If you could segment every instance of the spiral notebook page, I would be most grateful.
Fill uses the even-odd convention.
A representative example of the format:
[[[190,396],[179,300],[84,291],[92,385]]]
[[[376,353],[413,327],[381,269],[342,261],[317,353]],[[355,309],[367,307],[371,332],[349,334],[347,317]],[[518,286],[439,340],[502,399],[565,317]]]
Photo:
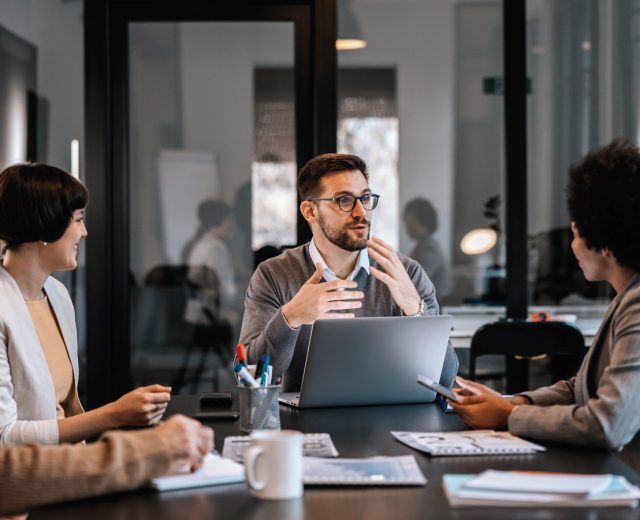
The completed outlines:
[[[506,432],[499,432],[491,430],[478,430],[476,431],[442,432],[402,432],[392,431],[391,434],[400,442],[420,451],[436,456],[481,455],[496,454],[530,454],[546,450],[544,447],[525,440]]]

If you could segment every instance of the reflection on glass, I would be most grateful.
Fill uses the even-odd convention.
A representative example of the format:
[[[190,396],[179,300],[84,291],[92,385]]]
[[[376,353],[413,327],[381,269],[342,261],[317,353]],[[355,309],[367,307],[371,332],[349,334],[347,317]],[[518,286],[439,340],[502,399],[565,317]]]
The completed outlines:
[[[252,213],[252,247],[256,251],[265,246],[273,246],[277,247],[295,244],[296,238],[297,197],[296,192],[296,164],[292,162],[253,162],[252,167],[252,192],[253,196]]]
[[[370,175],[370,186],[373,192],[382,194],[372,222],[372,234],[376,235],[397,248],[398,244],[397,232],[398,224],[398,117],[347,117],[339,119],[338,128],[338,152],[353,154],[365,159]]]
[[[224,23],[133,23],[129,24],[130,122],[130,171],[131,253],[130,262],[132,377],[135,385],[158,382],[172,385],[174,392],[192,392],[235,384],[229,367],[238,335],[246,286],[254,268],[255,250],[268,244],[277,247],[295,242],[295,147],[293,83],[293,24],[288,22]],[[273,64],[273,68],[265,69],[263,63]]]
[[[505,296],[497,294],[504,283],[504,264],[489,272],[488,267],[495,264],[492,253],[480,259],[463,254],[459,246],[463,236],[473,229],[491,225],[484,214],[486,200],[503,193],[503,99],[499,92],[484,91],[484,79],[493,78],[499,83],[502,75],[502,3],[433,1],[409,2],[354,0],[345,3],[338,1],[338,26],[346,16],[339,7],[348,7],[349,13],[358,23],[362,37],[368,43],[364,49],[338,52],[338,135],[339,151],[355,153],[363,157],[370,169],[372,189],[381,195],[373,230],[404,254],[418,256],[435,284],[440,304],[489,303],[485,296],[491,294],[492,302]],[[437,216],[437,227],[411,208],[417,199],[427,201]],[[398,38],[397,27],[402,27],[402,37]],[[499,288],[491,292],[489,285]]]
[[[0,172],[12,163],[33,160],[52,165],[76,175],[81,181],[85,181],[83,156],[84,132],[83,78],[84,74],[84,23],[82,2],[38,2],[37,6],[30,2],[3,2],[0,13]],[[86,333],[85,248],[79,248],[78,267],[75,271],[54,274],[66,285],[74,304],[77,327],[80,373],[86,373]],[[80,401],[85,400],[86,380],[82,377],[79,382]],[[73,139],[77,144],[79,154],[71,153]],[[31,109],[36,113],[35,121],[28,118]]]
[[[528,0],[527,5],[527,67],[531,85],[528,110],[529,180],[528,186],[529,200],[528,228],[530,248],[529,280],[530,300],[533,304],[572,306],[567,312],[581,314],[590,311],[581,307],[604,308],[612,296],[607,284],[586,282],[571,249],[571,234],[565,200],[569,166],[590,150],[606,143],[618,135],[638,140],[639,43],[637,37],[640,26],[640,13],[637,2],[608,2],[604,0],[577,0],[570,2],[555,2],[551,0]]]

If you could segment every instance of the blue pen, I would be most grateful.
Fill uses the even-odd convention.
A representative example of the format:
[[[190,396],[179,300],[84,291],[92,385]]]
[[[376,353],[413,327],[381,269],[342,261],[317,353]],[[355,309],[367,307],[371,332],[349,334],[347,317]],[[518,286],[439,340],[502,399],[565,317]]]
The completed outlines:
[[[234,370],[244,384],[247,384],[253,387],[258,387],[260,386],[254,378],[249,372],[245,366],[240,363],[235,365]]]
[[[270,361],[270,357],[267,353],[264,357],[264,361],[261,374],[260,375],[260,382],[261,386],[266,386],[266,380]]]
[[[254,375],[255,379],[257,380],[261,378],[262,372],[263,369],[265,356],[261,355],[256,365]]]

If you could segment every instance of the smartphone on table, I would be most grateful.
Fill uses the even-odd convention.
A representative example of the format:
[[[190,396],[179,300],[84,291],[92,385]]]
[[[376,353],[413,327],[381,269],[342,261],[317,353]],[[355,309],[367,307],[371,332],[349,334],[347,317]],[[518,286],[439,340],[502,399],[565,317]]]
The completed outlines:
[[[432,380],[418,373],[417,379],[417,383],[431,390],[444,397],[453,401],[458,402],[458,396],[451,389],[444,386],[439,383]]]
[[[237,420],[239,417],[239,411],[205,411],[193,414],[192,417],[199,420]]]
[[[200,395],[200,405],[230,405],[232,402],[232,396],[231,392],[202,392]]]

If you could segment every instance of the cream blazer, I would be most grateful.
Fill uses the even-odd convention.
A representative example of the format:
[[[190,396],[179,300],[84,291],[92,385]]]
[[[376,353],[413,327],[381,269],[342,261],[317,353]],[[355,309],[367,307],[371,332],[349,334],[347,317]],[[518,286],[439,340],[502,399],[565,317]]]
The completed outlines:
[[[0,267],[0,445],[32,443],[56,444],[60,441],[57,423],[55,390],[49,369],[27,306],[15,280],[6,270]],[[77,337],[74,308],[68,292],[62,283],[50,276],[45,283],[44,288],[56,317],[72,364],[75,386],[75,397],[71,406],[73,414],[82,413],[82,409],[77,394],[78,368]]]

